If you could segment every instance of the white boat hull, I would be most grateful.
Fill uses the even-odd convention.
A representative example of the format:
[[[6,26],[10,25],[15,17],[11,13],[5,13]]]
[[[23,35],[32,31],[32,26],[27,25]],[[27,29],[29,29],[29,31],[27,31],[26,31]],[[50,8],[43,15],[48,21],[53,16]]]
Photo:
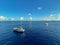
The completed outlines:
[[[26,29],[20,28],[14,28],[14,32],[24,32],[25,30]]]

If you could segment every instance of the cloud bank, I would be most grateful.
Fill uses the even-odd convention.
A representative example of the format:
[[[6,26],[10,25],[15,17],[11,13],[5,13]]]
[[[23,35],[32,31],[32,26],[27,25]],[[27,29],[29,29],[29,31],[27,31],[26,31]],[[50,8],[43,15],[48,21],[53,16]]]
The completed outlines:
[[[48,16],[38,18],[37,16],[36,20],[45,21],[60,21],[60,13],[59,15],[53,14],[51,14]],[[4,16],[0,16],[0,21],[8,21],[6,20],[11,21],[21,20],[25,20],[24,17],[20,17],[19,19],[11,18],[9,19],[8,17]],[[30,19],[28,20],[34,20],[34,16],[33,19],[30,13],[29,15],[30,15],[28,19],[26,20]]]
[[[0,16],[0,20],[2,21],[3,20],[7,20],[7,17],[3,16]]]

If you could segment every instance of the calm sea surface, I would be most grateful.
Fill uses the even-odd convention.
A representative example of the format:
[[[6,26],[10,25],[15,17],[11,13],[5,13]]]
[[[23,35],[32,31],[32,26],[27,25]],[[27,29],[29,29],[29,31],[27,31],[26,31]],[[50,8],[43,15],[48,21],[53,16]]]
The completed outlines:
[[[0,22],[0,45],[60,45],[60,22]],[[13,32],[13,28],[15,27],[19,27],[22,26],[25,28],[25,32],[23,33],[21,33]],[[45,23],[48,23],[48,26],[45,26]]]

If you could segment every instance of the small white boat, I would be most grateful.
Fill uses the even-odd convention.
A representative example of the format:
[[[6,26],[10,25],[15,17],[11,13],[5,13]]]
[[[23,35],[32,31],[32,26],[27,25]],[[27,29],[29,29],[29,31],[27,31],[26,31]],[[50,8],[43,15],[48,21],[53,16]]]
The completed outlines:
[[[24,32],[26,30],[22,27],[18,28],[17,27],[12,29],[14,29],[14,32]]]
[[[45,23],[45,26],[48,26],[48,23]]]

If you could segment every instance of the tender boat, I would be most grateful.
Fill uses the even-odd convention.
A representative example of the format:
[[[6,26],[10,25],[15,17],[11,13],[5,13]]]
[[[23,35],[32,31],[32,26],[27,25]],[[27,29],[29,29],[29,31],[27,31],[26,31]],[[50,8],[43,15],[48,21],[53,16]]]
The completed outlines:
[[[24,32],[26,30],[22,27],[18,28],[17,27],[12,29],[14,29],[14,32]]]
[[[45,26],[48,26],[48,23],[45,23]]]

